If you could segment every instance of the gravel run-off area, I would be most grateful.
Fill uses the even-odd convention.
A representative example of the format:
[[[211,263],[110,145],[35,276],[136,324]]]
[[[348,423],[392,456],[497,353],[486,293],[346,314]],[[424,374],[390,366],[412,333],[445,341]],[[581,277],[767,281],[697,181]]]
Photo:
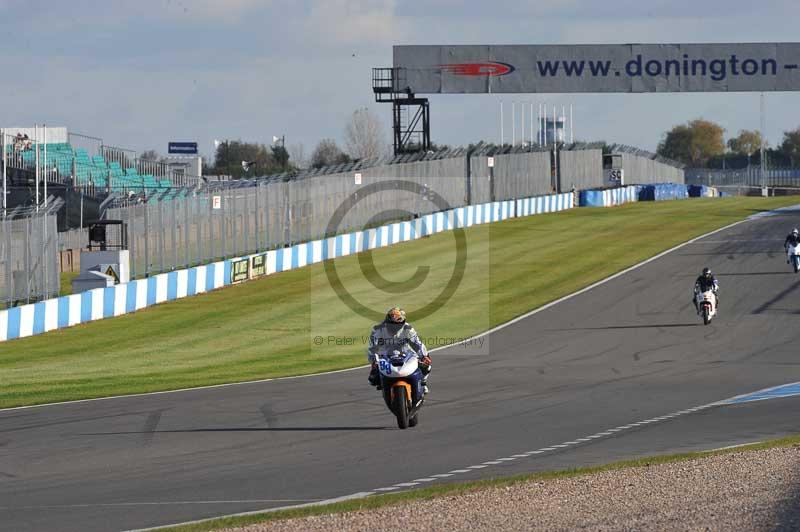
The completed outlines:
[[[375,509],[268,522],[235,530],[240,531],[397,531],[556,530],[710,530],[714,531],[771,530],[800,530],[800,445],[755,451],[740,451],[677,462],[649,465],[571,477],[532,481],[480,489],[457,495],[448,495]]]

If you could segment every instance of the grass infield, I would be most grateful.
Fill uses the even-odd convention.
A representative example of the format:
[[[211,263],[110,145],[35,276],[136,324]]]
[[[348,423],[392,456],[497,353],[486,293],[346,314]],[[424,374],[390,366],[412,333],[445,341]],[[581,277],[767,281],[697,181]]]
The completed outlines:
[[[347,308],[328,283],[323,265],[318,264],[209,293],[153,307],[130,314],[0,344],[0,408],[117,395],[157,391],[320,372],[365,364],[365,340],[372,322]],[[364,254],[335,260],[343,285],[369,308],[382,310],[396,304],[406,307],[415,326],[423,337],[460,338],[479,333],[592,283],[687,240],[759,212],[797,203],[793,197],[761,198],[735,198],[637,203],[606,209],[584,208],[508,221],[465,229],[467,256],[463,279],[443,308],[420,320],[414,319],[415,304],[426,303],[447,284],[456,263],[452,231],[372,252],[375,269],[382,277],[376,284],[395,282],[403,289],[390,294],[373,287],[362,272]],[[573,251],[589,235],[593,245]],[[426,279],[418,286],[409,280],[422,273]],[[428,266],[427,274],[417,266]]]

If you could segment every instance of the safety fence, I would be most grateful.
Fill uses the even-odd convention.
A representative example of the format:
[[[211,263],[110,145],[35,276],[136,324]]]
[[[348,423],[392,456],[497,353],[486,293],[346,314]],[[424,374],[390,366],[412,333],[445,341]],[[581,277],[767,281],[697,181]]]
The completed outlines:
[[[107,210],[105,218],[122,220],[127,225],[132,277],[146,276],[241,255],[261,250],[279,248],[393,220],[407,219],[463,205],[465,185],[464,178],[411,177],[400,180],[389,177],[364,177],[364,184],[356,184],[353,176],[324,176],[298,181],[259,183],[255,186],[195,192],[186,196],[142,203],[134,202]],[[346,205],[347,213],[337,220],[337,215]]]
[[[566,193],[542,197],[503,201],[462,207],[423,215],[416,219],[388,224],[297,244],[291,246],[156,275],[151,277],[0,311],[0,341],[25,337],[86,322],[120,315],[163,302],[190,296],[263,275],[268,275],[332,259],[417,239],[445,231],[504,220],[512,218],[566,210],[574,207],[573,193]]]
[[[56,296],[59,292],[59,274],[56,213],[60,205],[57,200],[46,208],[19,210],[8,213],[5,218],[0,218],[0,307],[9,307],[15,304],[28,303]]]
[[[800,168],[769,168],[762,171],[757,165],[746,168],[736,169],[712,169],[694,168],[685,170],[686,182],[690,184],[713,186],[723,186],[776,187],[800,187]]]

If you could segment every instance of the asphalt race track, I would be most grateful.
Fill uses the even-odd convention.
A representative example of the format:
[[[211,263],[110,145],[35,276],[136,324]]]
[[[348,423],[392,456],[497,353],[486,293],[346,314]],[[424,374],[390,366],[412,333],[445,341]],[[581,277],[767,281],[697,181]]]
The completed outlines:
[[[491,334],[489,357],[466,356],[460,348],[435,352],[430,396],[417,427],[402,432],[366,379],[366,370],[226,387],[24,409],[0,411],[0,529],[84,531],[143,528],[214,516],[318,501],[366,492],[390,492],[428,484],[594,464],[660,453],[713,448],[800,433],[800,396],[728,405],[711,404],[759,389],[800,381],[800,276],[792,273],[781,248],[784,235],[800,221],[800,210],[747,222],[692,243],[613,280]],[[693,280],[704,265],[710,266],[721,282],[721,315],[704,327],[690,302]]]

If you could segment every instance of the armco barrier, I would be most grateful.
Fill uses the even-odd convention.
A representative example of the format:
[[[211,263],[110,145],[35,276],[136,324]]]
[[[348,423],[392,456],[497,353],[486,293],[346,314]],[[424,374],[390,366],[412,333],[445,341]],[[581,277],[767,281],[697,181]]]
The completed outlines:
[[[625,203],[638,201],[639,186],[626,186],[612,189],[600,189],[582,190],[579,194],[579,205],[582,207],[606,207],[624,204]]]
[[[238,281],[301,267],[322,261],[412,240],[444,231],[519,217],[565,210],[574,207],[572,192],[547,196],[518,199],[457,208],[447,211],[426,215],[411,221],[395,223],[367,230],[346,234],[252,255],[162,274],[113,286],[0,311],[0,341],[25,337],[96,320],[117,316],[167,301],[183,298],[226,286]]]

